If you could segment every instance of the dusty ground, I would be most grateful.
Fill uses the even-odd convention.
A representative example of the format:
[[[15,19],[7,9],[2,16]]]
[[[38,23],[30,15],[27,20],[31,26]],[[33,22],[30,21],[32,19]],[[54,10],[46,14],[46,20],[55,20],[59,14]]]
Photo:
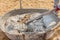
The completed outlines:
[[[21,1],[22,7],[23,8],[44,8],[49,9],[53,9],[53,0],[23,0]],[[20,0],[0,0],[0,16],[3,15],[8,12],[15,9],[19,9],[20,7]]]
[[[25,8],[41,8],[52,9],[54,4],[53,5],[53,0],[22,0],[22,7]]]
[[[19,0],[0,0],[0,16],[3,15],[8,12],[12,10],[20,8],[20,5]]]

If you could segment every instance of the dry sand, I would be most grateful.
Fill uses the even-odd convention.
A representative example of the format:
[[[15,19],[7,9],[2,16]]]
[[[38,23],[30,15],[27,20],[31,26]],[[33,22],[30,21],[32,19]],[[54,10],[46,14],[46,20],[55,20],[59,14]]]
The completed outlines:
[[[22,8],[30,8],[28,9],[33,8],[42,8],[49,9],[53,9],[53,0],[22,0],[21,3],[22,4]],[[12,10],[16,9],[20,9],[20,0],[0,0],[0,16],[1,16]]]

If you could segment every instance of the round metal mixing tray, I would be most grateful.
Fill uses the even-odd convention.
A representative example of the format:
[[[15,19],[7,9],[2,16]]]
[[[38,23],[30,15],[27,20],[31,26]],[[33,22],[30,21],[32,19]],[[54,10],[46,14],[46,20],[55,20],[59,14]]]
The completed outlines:
[[[53,22],[53,21],[56,22],[55,26],[58,23],[58,19],[57,16],[54,13],[55,13],[54,11],[48,11],[47,9],[22,9],[20,10],[19,8],[18,10],[13,10],[3,16],[1,19],[1,21],[0,21],[0,25],[3,32],[5,32],[8,37],[13,40],[35,40],[35,39],[38,39],[38,40],[46,40],[44,39],[44,33],[45,33],[53,28],[54,28],[53,25],[52,26],[48,26],[49,25],[49,23]],[[52,16],[52,18],[49,19],[53,19],[54,18],[54,20],[50,20],[50,22],[48,23],[48,21],[46,21],[46,23],[45,23],[46,17],[49,17],[47,16],[50,13],[51,16],[50,17]],[[43,36],[42,38],[36,38],[34,36],[39,37],[39,34],[40,36]],[[46,16],[45,13],[47,14]],[[55,19],[55,17],[57,18]],[[57,21],[56,20],[57,19]],[[52,13],[53,13],[53,14]],[[52,14],[52,15],[51,15]],[[48,18],[47,18],[48,19]],[[48,24],[48,25],[47,25]],[[34,35],[33,34],[34,34]],[[13,38],[12,38],[13,37]]]

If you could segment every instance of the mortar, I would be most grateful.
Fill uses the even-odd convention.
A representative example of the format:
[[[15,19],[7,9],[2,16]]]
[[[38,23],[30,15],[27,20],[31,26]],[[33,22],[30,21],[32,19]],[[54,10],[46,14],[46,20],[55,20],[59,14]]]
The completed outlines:
[[[16,9],[18,10],[13,10],[3,16],[1,22],[0,23],[1,29],[4,33],[5,31],[5,33],[8,37],[9,38],[12,40],[45,40],[44,36],[45,38],[45,34],[47,31],[43,32],[45,33],[38,32],[24,32],[16,34],[12,33],[14,34],[11,34],[7,32],[6,31],[5,27],[1,26],[3,25],[4,25],[4,24],[9,17],[17,15],[21,15],[21,14],[34,12],[43,14],[45,13],[49,14],[47,13],[52,12],[47,9]],[[43,19],[45,19],[44,17]],[[52,29],[51,27],[50,29]],[[55,14],[54,13],[54,15],[55,15]],[[57,19],[58,19],[58,18],[57,17]],[[51,21],[51,20],[50,19],[50,21]],[[58,22],[57,21],[57,23],[58,23]],[[47,29],[48,29],[48,28],[47,27]]]

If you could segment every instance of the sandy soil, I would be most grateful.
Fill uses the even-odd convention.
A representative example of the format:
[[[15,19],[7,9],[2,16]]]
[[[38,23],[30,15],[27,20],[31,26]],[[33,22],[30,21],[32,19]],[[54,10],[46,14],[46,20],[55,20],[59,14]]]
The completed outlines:
[[[42,8],[49,9],[53,9],[53,0],[22,0],[21,3],[22,4],[22,8]],[[12,10],[17,9],[21,8],[20,7],[20,0],[0,0],[0,16],[1,16]]]

